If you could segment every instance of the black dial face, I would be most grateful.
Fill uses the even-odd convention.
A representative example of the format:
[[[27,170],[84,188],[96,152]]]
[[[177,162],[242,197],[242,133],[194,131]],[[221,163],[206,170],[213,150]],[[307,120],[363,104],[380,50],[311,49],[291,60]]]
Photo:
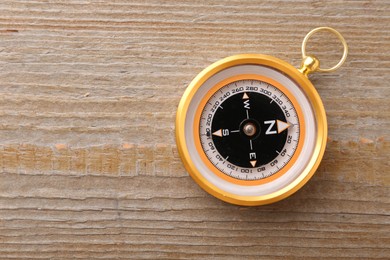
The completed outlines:
[[[286,122],[286,118],[282,110],[270,97],[254,92],[246,92],[243,94],[237,94],[232,96],[224,101],[214,115],[212,122],[211,135],[216,148],[223,158],[228,158],[227,161],[238,166],[248,168],[252,168],[251,161],[247,159],[250,153],[256,154],[256,160],[258,165],[263,165],[269,163],[278,156],[278,152],[282,151],[287,139],[287,130],[275,135],[276,124],[277,120]],[[220,129],[229,129],[230,133],[223,138],[212,134]]]
[[[294,105],[283,91],[267,82],[253,79],[238,80],[228,83],[215,92],[207,102],[202,112],[199,128],[202,147],[207,157],[214,166],[227,175],[236,179],[255,180],[269,177],[284,167],[293,156],[297,147],[299,138],[299,120]]]

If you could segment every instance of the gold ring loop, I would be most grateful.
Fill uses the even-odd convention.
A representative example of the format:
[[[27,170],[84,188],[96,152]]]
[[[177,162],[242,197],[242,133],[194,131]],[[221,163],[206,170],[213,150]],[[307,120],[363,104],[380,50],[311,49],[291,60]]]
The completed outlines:
[[[319,27],[310,31],[305,37],[302,43],[302,56],[304,60],[307,57],[306,52],[306,45],[309,39],[313,34],[323,30],[329,31],[335,34],[340,40],[343,45],[344,51],[343,50],[343,55],[340,61],[334,66],[330,68],[325,69],[317,68],[316,71],[321,72],[331,72],[337,69],[345,62],[348,52],[348,47],[346,42],[344,38],[339,32],[332,28],[328,27]]]

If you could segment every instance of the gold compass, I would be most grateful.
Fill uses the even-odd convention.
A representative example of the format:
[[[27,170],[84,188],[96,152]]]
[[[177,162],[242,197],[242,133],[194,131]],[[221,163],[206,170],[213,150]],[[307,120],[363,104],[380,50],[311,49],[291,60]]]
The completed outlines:
[[[318,167],[325,151],[327,136],[327,122],[324,108],[319,95],[307,77],[309,73],[316,71],[328,72],[337,69],[345,61],[348,50],[345,40],[336,30],[328,27],[322,27],[312,30],[305,38],[302,45],[303,62],[300,70],[284,61],[271,56],[256,54],[242,54],[229,57],[216,62],[205,69],[195,77],[184,93],[178,108],[176,120],[176,138],[179,152],[186,169],[192,177],[204,190],[220,199],[233,204],[252,206],[273,203],[290,195],[303,186],[312,176]],[[309,37],[320,30],[327,30],[337,35],[344,47],[343,57],[337,65],[329,69],[320,69],[318,58],[306,55],[305,47]]]

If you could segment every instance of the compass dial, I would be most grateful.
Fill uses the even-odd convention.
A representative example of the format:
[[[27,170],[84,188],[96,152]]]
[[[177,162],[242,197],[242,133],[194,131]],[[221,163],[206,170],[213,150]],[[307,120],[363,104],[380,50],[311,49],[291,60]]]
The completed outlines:
[[[297,148],[300,137],[299,119],[296,109],[286,93],[272,84],[270,79],[260,78],[255,75],[243,75],[229,79],[222,83],[222,87],[215,92],[207,102],[202,111],[199,126],[200,140],[203,150],[210,161],[215,167],[226,175],[234,179],[251,181],[264,179],[271,176],[281,170],[292,158]]]
[[[238,183],[244,185],[254,185],[272,180],[271,176],[285,172],[284,168],[292,159],[304,134],[300,132],[301,128],[299,118],[302,114],[301,109],[289,91],[279,83],[263,76],[253,75],[237,75],[220,82],[206,94],[205,102],[199,106],[200,116],[198,128],[194,133],[199,134],[201,149],[200,153],[204,153],[219,176],[233,183]]]

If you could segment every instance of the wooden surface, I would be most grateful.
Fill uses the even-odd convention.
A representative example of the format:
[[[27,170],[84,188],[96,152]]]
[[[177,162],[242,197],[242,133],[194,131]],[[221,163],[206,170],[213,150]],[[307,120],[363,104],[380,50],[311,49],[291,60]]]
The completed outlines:
[[[178,259],[264,259],[309,258],[390,259],[390,253],[390,85],[390,1],[263,1],[235,0],[204,1],[192,0],[168,1],[82,0],[60,1],[19,1],[1,0],[0,9],[0,259],[119,259],[123,258]],[[213,198],[200,189],[186,173],[177,153],[174,137],[174,124],[176,108],[183,92],[193,77],[209,64],[221,58],[238,53],[261,53],[275,56],[298,66],[300,62],[300,44],[307,32],[318,26],[333,26],[344,35],[350,47],[350,54],[344,66],[334,73],[313,75],[312,79],[324,101],[329,121],[329,140],[325,157],[317,173],[305,187],[288,199],[268,206],[249,208],[230,205]],[[324,67],[337,61],[341,54],[339,43],[331,35],[317,35],[308,47],[322,59]]]

